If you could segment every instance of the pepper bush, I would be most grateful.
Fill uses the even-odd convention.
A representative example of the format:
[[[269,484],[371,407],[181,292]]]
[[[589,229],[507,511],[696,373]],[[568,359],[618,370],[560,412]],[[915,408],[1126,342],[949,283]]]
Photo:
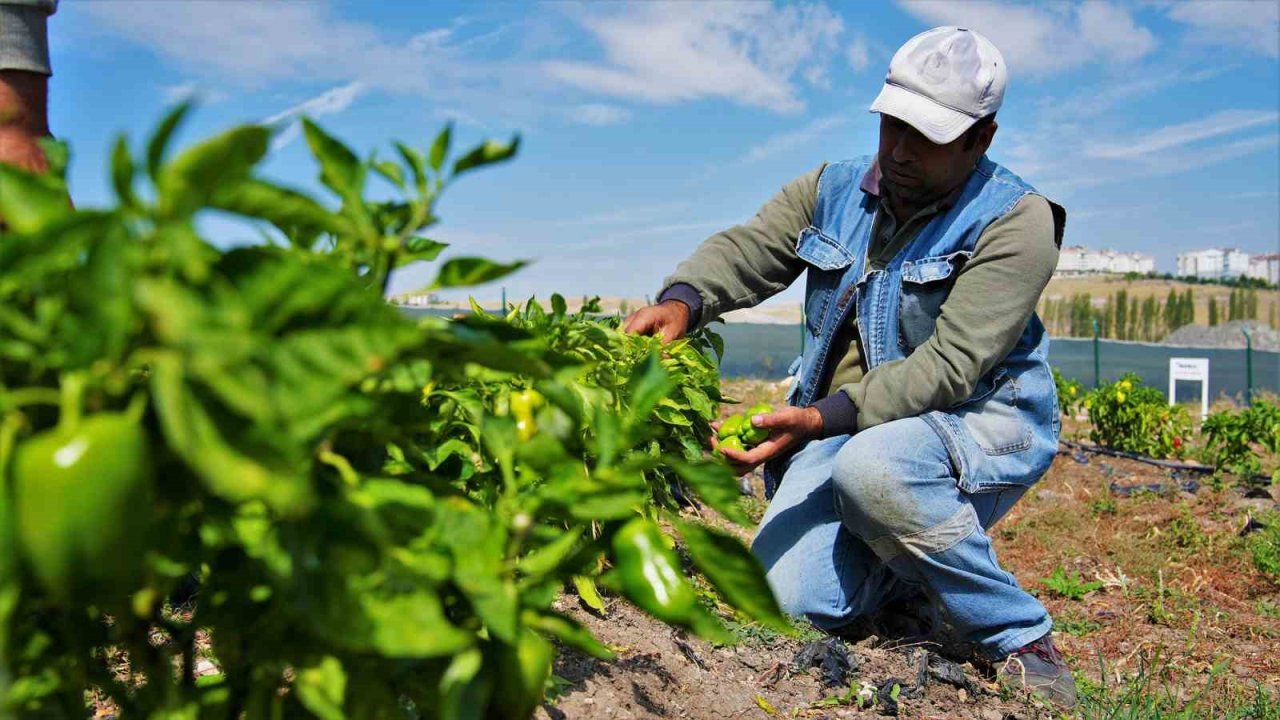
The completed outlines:
[[[1192,424],[1186,408],[1180,405],[1169,406],[1164,395],[1157,389],[1143,385],[1137,374],[1126,373],[1120,380],[1102,385],[1085,396],[1083,404],[1087,411],[1091,425],[1090,437],[1093,442],[1112,449],[1141,454],[1156,458],[1181,457],[1187,452],[1186,442],[1192,431]]]
[[[49,146],[54,171],[42,176],[0,167],[0,364],[0,716],[83,717],[89,694],[113,703],[123,717],[521,718],[540,702],[557,644],[607,658],[612,653],[553,603],[566,586],[612,588],[653,616],[713,639],[727,638],[717,616],[700,604],[662,526],[675,527],[694,565],[728,609],[781,630],[788,628],[751,553],[729,534],[677,516],[677,500],[700,501],[742,522],[733,474],[700,451],[719,403],[712,335],[669,346],[624,334],[553,299],[550,314],[532,302],[516,315],[410,319],[383,300],[391,271],[413,262],[439,262],[432,290],[489,282],[522,266],[460,255],[439,263],[444,244],[429,238],[439,194],[459,176],[514,156],[519,142],[487,142],[452,159],[450,129],[443,130],[425,152],[397,143],[394,161],[358,155],[308,120],[302,126],[328,196],[323,201],[257,174],[274,130],[252,125],[234,128],[170,157],[170,139],[188,111],[184,105],[167,116],[139,152],[119,138],[109,165],[117,203],[104,209],[70,208],[65,185],[66,149]],[[268,242],[223,251],[201,236],[199,220],[211,210],[240,216]],[[196,677],[206,631],[217,674]],[[176,609],[169,599],[196,584],[194,603]]]
[[[1225,471],[1250,479],[1263,472],[1262,460],[1256,448],[1264,449],[1273,454],[1280,454],[1280,405],[1262,398],[1258,398],[1239,412],[1225,411],[1213,413],[1206,418],[1201,428],[1205,438],[1204,453],[1205,459],[1219,472]],[[1273,480],[1280,481],[1280,466],[1272,472]]]

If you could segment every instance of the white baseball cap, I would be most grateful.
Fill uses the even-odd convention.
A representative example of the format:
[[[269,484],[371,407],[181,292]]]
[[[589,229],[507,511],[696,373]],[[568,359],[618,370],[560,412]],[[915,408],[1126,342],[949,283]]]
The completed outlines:
[[[948,26],[935,28],[914,36],[901,47],[892,58],[882,91],[871,105],[871,112],[887,114],[905,121],[934,143],[945,144],[955,140],[978,120],[997,111],[1001,106],[1007,82],[1007,69],[1001,53],[985,36],[968,29]]]

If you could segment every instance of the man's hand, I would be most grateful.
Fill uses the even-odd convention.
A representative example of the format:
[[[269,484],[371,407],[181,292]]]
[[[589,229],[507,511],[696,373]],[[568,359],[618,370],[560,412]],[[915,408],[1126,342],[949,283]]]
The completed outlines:
[[[49,134],[47,119],[47,76],[31,72],[6,70],[0,72],[0,164],[12,165],[31,172],[42,172],[47,170],[47,161],[38,141]]]
[[[666,300],[659,304],[645,307],[631,314],[627,319],[623,327],[625,332],[646,335],[659,335],[664,342],[670,342],[682,338],[686,333],[690,316],[690,308],[684,303],[677,300]]]
[[[772,413],[751,416],[751,422],[754,427],[765,428],[771,432],[768,438],[748,451],[742,452],[731,449],[721,451],[715,433],[711,439],[712,449],[723,454],[738,475],[745,475],[759,465],[783,454],[798,444],[821,436],[823,425],[821,414],[815,407],[785,407]],[[717,432],[721,424],[719,420],[711,425]]]

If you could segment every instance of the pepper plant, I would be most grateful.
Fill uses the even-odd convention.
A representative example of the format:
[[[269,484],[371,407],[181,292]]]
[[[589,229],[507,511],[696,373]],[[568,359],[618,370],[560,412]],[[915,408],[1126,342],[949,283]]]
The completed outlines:
[[[40,176],[0,166],[0,417],[0,716],[82,717],[90,694],[114,705],[122,717],[527,717],[539,702],[558,646],[607,657],[611,652],[553,604],[566,587],[605,585],[664,622],[724,640],[718,616],[699,603],[664,527],[672,527],[725,608],[782,630],[787,626],[752,555],[729,534],[679,516],[677,500],[704,502],[731,519],[743,521],[732,473],[700,451],[720,399],[709,335],[668,346],[621,334],[611,323],[566,313],[556,297],[550,315],[533,304],[514,316],[410,319],[383,300],[390,272],[411,262],[436,261],[445,246],[424,234],[437,220],[434,201],[456,177],[514,156],[518,143],[487,142],[453,159],[448,127],[425,152],[396,144],[396,161],[360,156],[308,120],[302,125],[328,199],[283,186],[256,173],[274,131],[253,125],[232,129],[171,156],[169,142],[187,112],[181,106],[164,119],[139,153],[121,137],[109,163],[117,203],[104,209],[72,209],[67,201],[64,150],[49,148],[55,171]],[[262,245],[222,250],[202,238],[199,221],[208,210],[235,214],[263,232]],[[431,289],[460,287],[499,278],[522,265],[455,256],[440,263]],[[373,177],[389,184],[399,199],[370,200]],[[196,672],[206,658],[217,672]]]
[[[1192,429],[1191,421],[1186,408],[1180,405],[1168,405],[1164,395],[1158,389],[1143,385],[1141,379],[1133,373],[1126,373],[1120,380],[1103,384],[1086,395],[1083,403],[1092,426],[1090,433],[1091,440],[1104,446],[1123,451],[1137,453],[1157,458],[1180,457],[1186,453],[1186,438],[1190,437]]]

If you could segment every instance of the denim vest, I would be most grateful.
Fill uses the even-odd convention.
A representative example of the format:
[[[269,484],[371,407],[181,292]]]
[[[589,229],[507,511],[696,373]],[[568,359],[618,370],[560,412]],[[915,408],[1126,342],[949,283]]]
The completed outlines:
[[[931,220],[882,270],[866,266],[879,198],[860,189],[865,175],[872,168],[872,156],[827,165],[820,178],[813,222],[797,237],[797,253],[807,264],[805,351],[789,368],[794,378],[788,397],[789,404],[803,407],[815,401],[825,373],[838,358],[829,357],[831,342],[854,308],[865,361],[868,368],[907,357],[933,334],[935,323],[960,267],[972,255],[982,232],[1035,189],[1010,172],[983,156],[953,205]],[[1049,338],[1038,316],[1033,314],[1013,350],[977,383],[971,396],[948,408],[927,412],[922,416],[938,433],[947,447],[962,491],[980,492],[1033,484],[1047,470],[1057,451],[1060,420],[1056,390],[1047,361]],[[771,496],[786,460],[765,466],[766,488]]]

